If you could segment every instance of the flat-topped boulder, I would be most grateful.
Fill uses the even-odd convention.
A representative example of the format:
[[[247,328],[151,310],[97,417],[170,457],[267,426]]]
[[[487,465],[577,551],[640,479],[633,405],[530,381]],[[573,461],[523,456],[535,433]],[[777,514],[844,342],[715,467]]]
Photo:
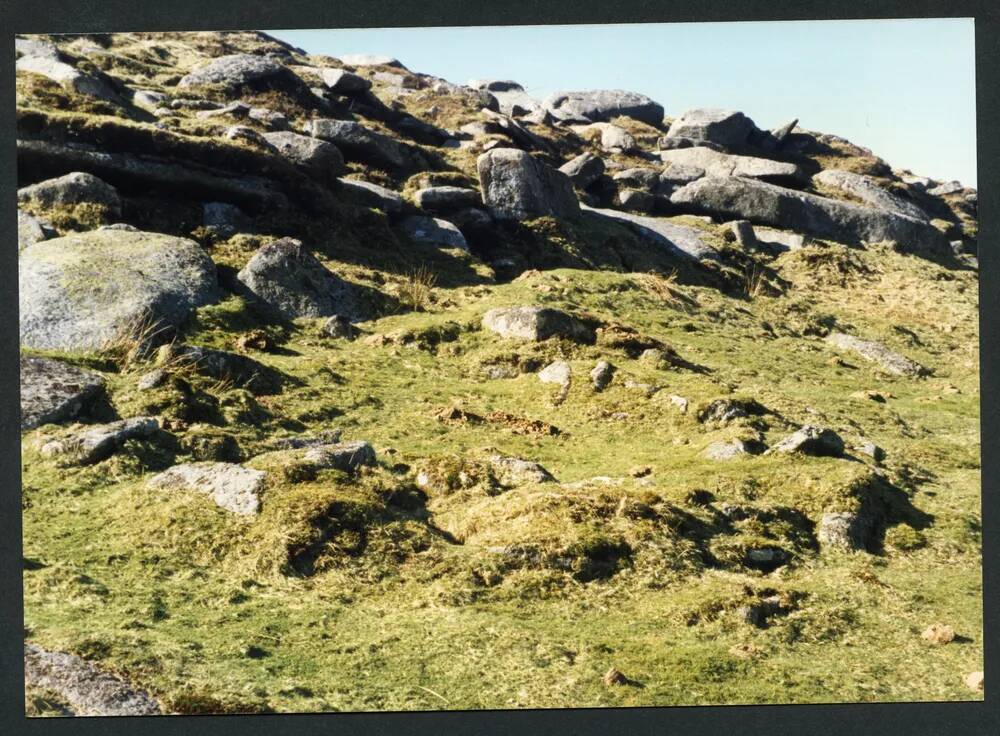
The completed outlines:
[[[844,454],[845,444],[842,438],[833,429],[808,425],[803,427],[774,445],[768,450],[766,454],[783,454],[796,453],[805,455],[820,456],[840,457]]]
[[[372,466],[376,464],[376,452],[368,441],[347,441],[337,443],[320,445],[307,449],[302,457],[305,462],[322,469],[335,469],[347,472],[353,471],[363,466]]]
[[[121,200],[116,189],[99,178],[86,172],[73,172],[68,174],[24,187],[18,190],[17,197],[19,203],[30,203],[46,208],[87,203],[99,205],[105,208],[110,216],[117,217],[121,215]]]
[[[705,241],[703,232],[695,228],[670,222],[664,218],[647,216],[618,210],[602,209],[581,205],[584,211],[598,217],[611,219],[620,222],[644,239],[676,256],[692,261],[719,261],[720,256],[717,250]]]
[[[930,221],[928,215],[916,204],[879,186],[875,179],[869,176],[841,170],[826,169],[813,176],[813,181],[829,188],[836,189],[856,197],[877,208],[922,221]]]
[[[884,371],[893,375],[912,377],[927,375],[929,372],[927,368],[877,342],[838,332],[833,332],[824,339],[829,344],[840,349],[851,351],[877,364]]]
[[[265,132],[262,137],[283,156],[317,178],[329,181],[341,175],[345,170],[344,158],[339,149],[332,143],[289,131]]]
[[[114,103],[121,103],[120,97],[105,75],[85,73],[63,59],[57,51],[51,53],[39,51],[44,47],[29,47],[29,53],[16,60],[16,71],[39,74],[77,94]]]
[[[63,456],[70,464],[85,465],[100,462],[111,455],[128,440],[149,437],[159,429],[159,423],[155,417],[136,417],[104,424],[84,427],[58,438],[50,440],[41,445],[40,453],[47,456]]]
[[[579,205],[572,183],[566,174],[550,167],[524,151],[513,149],[494,149],[480,156],[477,161],[477,166],[483,202],[496,218],[524,220],[542,216],[571,217],[579,213]]]
[[[632,152],[638,149],[636,141],[629,133],[619,126],[604,122],[598,122],[585,125],[572,126],[572,130],[587,140],[599,139],[601,147],[604,151],[615,152]]]
[[[359,123],[352,121],[325,119],[316,119],[309,123],[308,131],[312,136],[335,144],[347,160],[363,163],[393,171],[414,171],[422,169],[425,165],[423,158],[418,150],[391,137],[370,129]]]
[[[150,478],[145,484],[149,490],[197,492],[208,495],[221,508],[242,515],[253,515],[259,513],[262,496],[265,490],[266,473],[262,471],[244,467],[238,464],[219,462],[198,462],[177,465]]]
[[[673,121],[667,134],[667,138],[684,138],[714,143],[726,147],[736,147],[744,145],[758,129],[752,120],[740,112],[710,108],[699,108],[686,111]]]
[[[57,423],[74,418],[90,403],[100,396],[104,389],[104,380],[100,375],[52,358],[22,356],[20,358],[20,388],[21,430],[28,430],[44,424]]]
[[[482,320],[483,327],[503,337],[529,341],[542,341],[555,336],[585,343],[594,343],[595,335],[593,330],[571,315],[558,309],[534,306],[522,306],[519,307],[498,308],[487,311]]]
[[[752,222],[846,243],[893,241],[904,251],[942,257],[952,253],[946,237],[928,223],[888,212],[785,188],[769,183],[736,176],[722,177],[706,176],[677,189],[671,196],[671,203],[692,212],[709,214],[726,219],[745,219]]]
[[[341,178],[339,182],[339,189],[346,199],[355,204],[383,211],[387,214],[397,214],[403,211],[404,201],[400,194],[383,186],[357,179]]]
[[[489,456],[488,461],[500,484],[507,487],[513,487],[530,483],[545,483],[554,482],[555,478],[539,463],[512,456],[496,454]]]
[[[155,233],[123,230],[98,230],[39,242],[20,252],[18,277],[21,345],[38,349],[93,350],[136,330],[178,327],[194,308],[214,302],[219,294],[214,263],[196,242],[187,239]]]
[[[527,93],[521,85],[516,82],[508,80],[471,80],[468,85],[472,89],[481,90],[489,94],[497,103],[496,109],[502,114],[517,117],[525,116],[542,109],[542,103]]]
[[[330,271],[297,240],[290,238],[283,238],[260,248],[237,275],[237,279],[256,297],[286,319],[327,317],[337,313],[357,317],[360,309],[351,285]]]
[[[399,60],[391,56],[387,55],[367,53],[357,53],[353,54],[346,54],[337,58],[342,64],[353,67],[386,66],[404,69],[406,68]]]
[[[468,245],[460,229],[450,222],[439,218],[420,216],[411,216],[405,218],[400,222],[400,226],[408,238],[415,242],[431,245],[436,247],[453,248],[469,251]]]
[[[432,211],[446,211],[478,206],[481,202],[481,196],[477,190],[465,187],[447,186],[432,186],[417,190],[413,195],[415,204],[422,209]]]
[[[718,177],[737,176],[764,180],[779,183],[785,182],[803,184],[808,181],[808,177],[797,164],[750,156],[729,154],[700,146],[658,152],[659,157],[669,168],[678,167],[685,169],[702,169],[706,175]]]
[[[555,92],[544,100],[542,106],[556,119],[575,122],[607,122],[618,116],[629,117],[658,127],[663,123],[664,107],[647,96],[638,93],[621,90],[588,90],[586,91],[563,91]]]
[[[181,78],[177,85],[178,89],[184,90],[189,88],[208,85],[217,86],[232,90],[242,87],[261,88],[271,87],[285,89],[299,88],[305,85],[293,72],[272,58],[250,54],[233,54],[215,58]]]

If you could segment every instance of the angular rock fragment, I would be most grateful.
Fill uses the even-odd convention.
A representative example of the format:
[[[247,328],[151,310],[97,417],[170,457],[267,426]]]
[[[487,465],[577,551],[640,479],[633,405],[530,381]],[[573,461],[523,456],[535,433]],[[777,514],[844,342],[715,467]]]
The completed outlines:
[[[526,152],[515,149],[495,149],[480,156],[477,163],[483,201],[496,218],[524,220],[546,215],[561,217],[574,217],[579,211],[579,205],[570,180],[565,174],[549,167]]]
[[[222,508],[240,515],[252,515],[259,512],[264,491],[266,475],[263,471],[246,468],[237,464],[221,462],[200,462],[177,465],[149,479],[146,484],[148,489],[172,491],[193,491],[209,495],[216,504]]]
[[[376,461],[376,455],[372,446],[367,441],[352,441],[333,444],[322,445],[309,448],[303,456],[304,461],[317,467],[327,469],[336,469],[347,472],[355,470],[364,465],[374,465]]]
[[[57,178],[44,181],[19,189],[17,195],[18,203],[30,203],[46,208],[87,203],[100,205],[106,208],[111,217],[121,217],[121,201],[117,190],[97,177],[85,172],[73,172]]]
[[[20,359],[20,398],[22,431],[32,429],[40,425],[61,422],[74,417],[85,407],[103,392],[104,379],[99,375],[51,358],[29,357],[22,355]]]
[[[574,186],[580,189],[585,189],[602,175],[605,170],[604,160],[588,151],[577,156],[561,166],[558,170],[570,177]]]
[[[768,454],[777,453],[799,453],[807,455],[839,457],[843,456],[845,447],[843,439],[831,429],[807,425],[798,430],[773,446],[768,450]]]
[[[699,141],[706,141],[727,147],[736,147],[745,145],[757,129],[753,121],[741,112],[707,108],[700,108],[686,111],[672,123],[666,137],[671,138],[687,138]]]
[[[61,438],[47,442],[40,447],[41,454],[48,456],[67,456],[71,463],[77,465],[93,464],[104,460],[129,439],[149,437],[159,429],[159,422],[154,417],[137,417],[100,425],[86,427]]]
[[[618,116],[628,117],[659,127],[663,122],[664,108],[647,96],[623,90],[588,90],[582,91],[555,92],[543,101],[542,105],[556,119],[574,122],[607,122]]]
[[[410,216],[401,221],[400,226],[404,232],[412,241],[445,248],[456,248],[468,251],[468,245],[460,230],[449,221],[438,218],[419,216]]]
[[[826,342],[838,348],[851,351],[879,365],[882,370],[893,375],[912,377],[927,375],[930,371],[923,366],[891,350],[880,343],[837,332],[829,334],[825,339]]]
[[[387,214],[398,214],[402,212],[404,205],[404,200],[399,194],[385,187],[362,180],[343,178],[339,179],[340,189],[346,199],[356,204],[363,206],[381,210]]]
[[[483,316],[483,326],[503,337],[534,341],[540,341],[555,337],[561,337],[585,343],[592,343],[596,337],[594,331],[572,316],[557,309],[531,306],[500,308],[490,310]]]

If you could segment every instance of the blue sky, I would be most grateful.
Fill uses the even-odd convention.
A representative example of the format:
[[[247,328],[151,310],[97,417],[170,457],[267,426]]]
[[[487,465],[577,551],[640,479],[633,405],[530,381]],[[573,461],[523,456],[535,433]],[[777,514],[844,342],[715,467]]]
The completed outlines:
[[[474,78],[514,79],[539,98],[558,89],[621,88],[646,94],[661,103],[672,117],[691,107],[720,107],[744,111],[761,127],[772,128],[797,117],[803,127],[841,136],[867,147],[893,165],[927,176],[976,186],[974,27],[973,19],[918,19],[877,21],[739,22],[725,23],[307,30],[267,31],[307,51],[335,56],[348,53],[385,53],[399,58],[409,69],[462,83]]]

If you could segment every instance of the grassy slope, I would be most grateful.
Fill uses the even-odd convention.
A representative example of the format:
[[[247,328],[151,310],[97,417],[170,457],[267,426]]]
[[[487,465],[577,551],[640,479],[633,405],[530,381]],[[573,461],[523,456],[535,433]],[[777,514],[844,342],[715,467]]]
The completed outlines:
[[[437,288],[429,311],[388,316],[363,326],[370,333],[431,335],[446,322],[458,323],[457,339],[428,348],[330,340],[307,320],[286,331],[280,351],[253,356],[301,381],[278,396],[256,399],[270,418],[258,423],[214,421],[252,457],[268,435],[341,427],[346,437],[372,440],[384,466],[354,479],[331,472],[295,483],[280,470],[290,458],[273,454],[250,462],[269,470],[271,486],[262,516],[250,522],[231,518],[203,498],[143,491],[141,474],[187,457],[167,440],[132,444],[111,460],[87,469],[63,470],[31,450],[34,433],[25,436],[24,483],[25,575],[26,628],[32,640],[100,660],[183,711],[475,708],[718,703],[968,699],[963,677],[982,666],[979,518],[978,363],[975,276],[886,251],[850,251],[833,246],[785,255],[772,265],[790,285],[782,297],[734,298],[706,288],[673,285],[667,302],[630,274],[559,269],[505,284]],[[748,424],[712,429],[670,404],[670,393],[698,403],[729,395],[754,397],[779,416],[766,417],[769,444],[804,422],[832,425],[850,441],[867,435],[884,448],[898,503],[934,517],[917,535],[898,519],[882,555],[816,552],[775,521],[720,531],[688,494],[702,488],[722,501],[769,509],[791,506],[816,523],[823,512],[851,507],[857,481],[871,476],[864,463],[820,458],[748,458],[720,464],[699,456],[709,442],[748,432]],[[486,308],[521,303],[552,304],[623,322],[668,343],[705,372],[657,367],[613,349],[553,342],[533,347],[508,345],[475,327]],[[540,462],[564,483],[605,475],[625,481],[563,492],[571,501],[553,501],[554,486],[524,487],[493,497],[476,488],[414,505],[385,500],[412,492],[412,470],[440,453],[470,454],[489,446]],[[578,549],[606,537],[630,539],[634,559],[609,578],[587,581],[549,566],[499,566],[487,547],[535,542],[541,549]],[[809,332],[827,324],[852,327],[934,368],[936,375],[920,381],[882,376],[861,359],[835,354]],[[531,376],[484,380],[479,365],[506,352],[570,360],[576,377],[565,404],[553,404],[554,389]],[[192,343],[230,347],[235,333],[257,323],[241,302],[233,299],[202,311],[186,335]],[[732,610],[747,599],[747,587],[803,594],[796,610],[761,630],[738,621]],[[318,556],[315,575],[283,575],[289,545],[311,537],[330,507],[345,522]],[[483,417],[495,409],[556,425],[559,436],[517,434],[500,425],[441,422],[434,413],[454,404]],[[793,565],[766,576],[724,561],[764,538],[795,553]],[[114,402],[124,414],[148,409],[154,398],[133,389],[138,369],[108,373]],[[231,407],[248,402],[239,390],[191,377],[199,395]],[[608,358],[620,369],[609,390],[595,395],[585,376],[598,358]],[[642,503],[669,519],[686,514],[705,523],[698,534],[641,520]],[[924,627],[940,620],[969,640],[934,648],[918,636]],[[599,678],[612,665],[643,686],[606,688]],[[624,385],[629,378],[665,387],[651,397]],[[885,404],[850,396],[867,388],[892,394]],[[467,540],[451,544],[426,520]],[[642,464],[654,471],[639,482],[627,474]],[[706,550],[725,562],[713,570],[701,561]],[[753,646],[751,658],[734,656],[732,646]],[[175,410],[170,393],[159,396],[167,414]]]

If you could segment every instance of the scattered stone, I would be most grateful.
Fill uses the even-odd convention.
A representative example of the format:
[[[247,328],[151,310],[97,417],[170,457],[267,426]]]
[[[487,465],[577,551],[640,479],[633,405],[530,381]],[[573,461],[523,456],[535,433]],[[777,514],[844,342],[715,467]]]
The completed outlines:
[[[665,108],[648,97],[637,93],[620,90],[590,90],[588,91],[556,92],[543,101],[542,106],[556,119],[571,122],[607,122],[619,116],[629,117],[649,124],[655,127],[662,125]]]
[[[17,193],[18,203],[30,203],[47,208],[88,203],[104,206],[111,217],[121,217],[121,201],[116,189],[90,173],[74,172],[57,178],[44,181],[19,189]]]
[[[133,104],[149,109],[163,107],[167,105],[169,101],[169,96],[164,93],[151,90],[136,90],[132,98]]]
[[[572,375],[571,366],[566,361],[559,360],[551,363],[538,373],[538,378],[544,383],[551,383],[566,386],[570,384]]]
[[[757,244],[757,239],[753,227],[749,221],[745,220],[737,220],[727,223],[728,228],[732,234],[736,242],[744,248],[754,248]]]
[[[895,241],[902,251],[944,256],[951,254],[947,238],[930,224],[885,211],[810,194],[743,177],[729,176],[723,177],[707,176],[688,184],[674,192],[670,199],[674,205],[699,213],[733,219],[747,219],[754,223],[784,228],[845,243]]]
[[[820,456],[841,457],[844,453],[845,445],[843,439],[831,429],[807,425],[785,438],[768,450],[768,454],[775,453],[798,453],[807,455]]]
[[[628,678],[621,672],[613,667],[602,676],[602,682],[606,687],[619,686],[623,686],[629,684]]]
[[[178,326],[195,307],[212,303],[218,295],[215,267],[212,261],[196,242],[186,239],[156,233],[117,231],[87,232],[40,242],[25,249],[19,259],[20,340],[23,346],[39,349],[92,350],[139,331],[151,333]]]
[[[824,514],[820,522],[817,534],[817,538],[821,545],[838,548],[849,551],[862,551],[867,549],[873,532],[873,525],[871,520],[868,516],[851,512],[832,512]]]
[[[338,314],[334,314],[325,321],[322,328],[323,333],[328,336],[335,338],[352,339],[356,336],[357,332],[356,328],[351,324],[350,320],[343,316]]]
[[[668,138],[687,138],[699,141],[706,141],[727,147],[738,147],[746,144],[751,135],[758,131],[753,121],[741,112],[716,109],[700,108],[686,111],[678,118],[674,120],[667,134]]]
[[[420,189],[415,192],[414,199],[417,206],[424,210],[433,211],[448,211],[476,206],[481,204],[482,200],[478,191],[470,188],[450,186],[435,186]]]
[[[660,174],[660,184],[661,188],[672,188],[678,185],[682,185],[701,178],[706,175],[705,169],[695,166],[685,165],[677,163],[669,163]]]
[[[325,119],[315,119],[310,122],[308,129],[312,136],[335,144],[347,160],[400,172],[416,171],[424,168],[425,162],[418,150],[393,138],[365,127],[359,123],[352,121]]]
[[[298,240],[283,238],[259,249],[236,277],[256,297],[270,306],[286,319],[326,317],[336,314],[358,315],[360,308],[350,285],[324,267]]]
[[[268,443],[268,447],[278,450],[291,450],[309,448],[326,445],[334,445],[340,442],[341,438],[341,430],[337,429],[320,431],[317,436],[300,436],[280,438],[272,440]]]
[[[218,86],[231,90],[246,86],[257,89],[272,88],[296,91],[306,86],[295,74],[281,64],[267,57],[250,54],[234,54],[216,58],[183,77],[177,84],[178,89],[209,85]]]
[[[756,242],[760,244],[773,247],[777,247],[783,250],[797,250],[805,247],[808,243],[807,238],[800,234],[756,226],[754,228]]]
[[[804,184],[808,179],[800,167],[795,164],[767,159],[719,152],[706,147],[698,146],[682,149],[661,151],[659,155],[663,163],[694,169],[702,169],[710,177],[741,177],[781,183]]]
[[[492,331],[503,337],[534,341],[541,341],[554,337],[560,337],[584,343],[593,343],[595,339],[594,331],[572,316],[557,309],[531,306],[498,308],[487,311],[482,320],[483,327]]]
[[[925,640],[933,644],[938,645],[948,644],[955,640],[956,636],[955,630],[951,626],[938,623],[934,623],[922,632],[921,637]]]
[[[668,252],[686,260],[700,261],[720,261],[720,255],[713,247],[703,240],[705,233],[695,228],[676,224],[663,218],[652,217],[615,210],[594,208],[583,205],[582,209],[596,217],[612,219],[624,223],[634,232],[655,245],[664,249]]]
[[[383,66],[394,67],[404,69],[406,68],[399,60],[393,57],[386,55],[362,53],[344,55],[337,58],[341,63],[348,66],[355,67]]]
[[[455,248],[468,251],[469,248],[464,236],[458,228],[449,221],[438,218],[419,216],[409,216],[401,221],[400,227],[409,239],[415,242],[445,248]]]
[[[932,188],[927,190],[927,193],[933,196],[944,196],[961,192],[964,188],[960,182],[956,181],[952,181],[947,183],[941,184]]]
[[[971,673],[966,677],[965,682],[966,686],[971,690],[978,692],[983,692],[984,688],[984,672],[979,671]]]
[[[22,432],[44,424],[57,423],[73,418],[85,407],[102,393],[104,388],[104,379],[99,375],[51,358],[29,357],[22,355],[20,359],[20,399]]]
[[[150,478],[146,484],[147,488],[154,490],[176,491],[181,490],[200,492],[209,495],[218,506],[231,512],[243,515],[253,515],[259,512],[265,485],[266,474],[262,471],[243,467],[237,464],[221,462],[198,462],[177,465]]]
[[[256,394],[269,394],[279,390],[281,386],[280,374],[247,356],[220,350],[196,346],[173,343],[159,347],[156,357],[156,362],[160,367],[176,363],[187,366],[199,373],[224,381],[231,382]]]
[[[826,169],[813,176],[813,182],[856,196],[874,207],[917,220],[929,221],[929,216],[917,205],[880,187],[872,177],[835,169]]]
[[[539,463],[525,460],[517,457],[498,455],[491,455],[488,460],[501,485],[511,487],[525,484],[554,482],[555,478]]]
[[[686,413],[690,403],[688,399],[677,395],[671,395],[667,397],[671,404],[677,407],[681,413]]]
[[[482,209],[469,207],[458,210],[449,214],[449,220],[461,230],[465,233],[483,232],[491,227],[493,223],[492,217]],[[513,261],[509,265],[514,266]]]
[[[86,465],[99,462],[107,458],[129,439],[149,437],[160,428],[156,419],[152,417],[138,417],[85,428],[74,432],[62,438],[45,442],[39,449],[44,456],[69,456],[68,462],[77,465]]]
[[[647,213],[651,213],[655,210],[657,203],[657,198],[653,195],[647,192],[633,189],[620,190],[617,196],[618,204],[624,209],[634,212]]]
[[[100,669],[95,665],[68,653],[47,651],[33,644],[24,643],[24,671],[25,685],[57,694],[68,706],[70,716],[149,716],[162,714],[162,709],[158,702],[145,692],[134,688],[119,678]]]
[[[573,130],[587,140],[591,140],[595,133],[600,135],[600,144],[602,149],[609,152],[629,152],[637,150],[638,146],[635,140],[627,131],[613,124],[600,122],[582,126],[573,126]]]
[[[369,90],[372,85],[370,81],[358,75],[342,69],[337,69],[325,68],[320,71],[320,76],[323,82],[330,91],[339,94],[350,94],[362,92]]]
[[[398,193],[376,184],[356,179],[339,178],[341,191],[347,199],[359,205],[381,210],[387,214],[395,215],[402,212],[404,205],[404,200]]]
[[[869,440],[864,440],[854,447],[855,450],[871,458],[878,463],[885,459],[885,453],[883,449],[873,442]]]
[[[655,169],[649,168],[636,167],[626,169],[618,172],[613,175],[612,179],[620,186],[652,192],[660,185],[661,181],[660,176],[660,172]]]
[[[142,375],[137,382],[137,388],[142,391],[146,391],[151,390],[160,386],[165,382],[168,376],[167,372],[162,368],[157,368]]]
[[[720,461],[729,460],[745,455],[757,455],[765,450],[764,444],[758,441],[736,439],[729,441],[718,441],[713,443],[707,447],[703,454],[708,459]]]
[[[202,220],[205,227],[214,232],[220,237],[229,237],[235,233],[248,230],[250,226],[250,220],[240,208],[232,204],[221,202],[207,202],[202,205],[203,216]]]
[[[698,420],[703,423],[727,424],[735,420],[753,415],[759,415],[765,413],[766,409],[757,402],[751,399],[733,399],[719,398],[712,401],[698,411]]]
[[[334,144],[311,137],[287,131],[263,133],[264,140],[275,148],[283,156],[317,177],[330,182],[345,171],[344,159],[340,151]]]
[[[590,372],[590,378],[595,391],[602,391],[611,383],[616,369],[610,362],[601,359]]]
[[[102,74],[87,74],[64,62],[57,54],[31,55],[23,56],[16,61],[16,71],[30,72],[41,75],[80,95],[92,97],[117,104],[122,102],[108,78]]]
[[[913,361],[889,349],[880,343],[863,339],[842,333],[832,333],[824,339],[830,344],[838,348],[852,351],[869,360],[878,364],[882,370],[893,375],[912,377],[917,377],[929,374],[928,369]]]
[[[376,465],[376,454],[371,444],[365,441],[351,441],[313,447],[309,448],[303,458],[305,462],[322,469],[335,469],[347,472],[353,471],[364,465]]]
[[[558,170],[569,176],[575,188],[585,189],[598,179],[605,172],[605,163],[601,158],[590,152],[586,152],[577,156],[561,166]]]
[[[238,352],[245,353],[251,351],[267,352],[271,351],[275,348],[275,344],[270,334],[261,329],[252,329],[237,336],[235,343],[235,348]]]
[[[477,166],[483,201],[496,218],[522,220],[547,215],[559,217],[574,217],[579,211],[579,206],[572,183],[567,175],[550,167],[523,151],[515,149],[494,149],[480,156],[477,161]]]
[[[521,85],[515,82],[507,80],[471,80],[468,85],[471,88],[487,92],[497,103],[496,109],[502,114],[515,117],[520,117],[539,112],[545,112],[540,102],[526,93]]]

